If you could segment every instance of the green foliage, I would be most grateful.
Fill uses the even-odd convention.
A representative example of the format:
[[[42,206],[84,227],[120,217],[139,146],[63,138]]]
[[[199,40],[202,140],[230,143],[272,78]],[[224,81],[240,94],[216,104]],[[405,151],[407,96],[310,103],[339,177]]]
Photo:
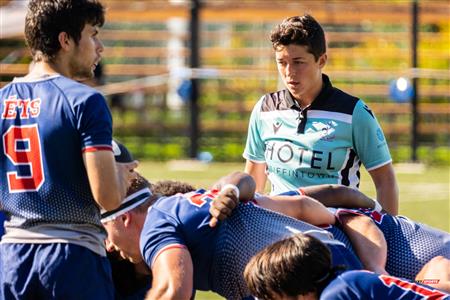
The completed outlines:
[[[450,166],[450,148],[445,146],[434,147],[428,146],[420,146],[417,150],[417,157],[419,161],[428,165],[433,166]],[[410,146],[398,146],[390,149],[393,160],[395,163],[411,161],[412,150]]]

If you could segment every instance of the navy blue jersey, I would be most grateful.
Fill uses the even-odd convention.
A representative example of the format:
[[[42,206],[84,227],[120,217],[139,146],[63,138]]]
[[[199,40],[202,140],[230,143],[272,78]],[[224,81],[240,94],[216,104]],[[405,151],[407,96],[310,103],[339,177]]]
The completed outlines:
[[[112,134],[112,119],[103,96],[90,87],[58,75],[32,80],[24,78],[17,79],[0,90],[0,132],[2,139],[2,151],[0,155],[0,170],[1,208],[12,218],[6,223],[7,233],[9,228],[27,229],[42,224],[80,224],[91,225],[101,230],[100,213],[92,195],[82,157],[82,151],[111,150]]]
[[[387,300],[409,300],[430,299],[437,300],[450,299],[449,294],[443,292],[435,289],[395,277],[383,275],[379,275],[368,271],[349,271],[338,276],[330,282],[320,295],[320,300],[349,300],[372,299],[376,300],[380,299]]]
[[[343,244],[333,239],[330,233],[317,227],[271,211],[256,206],[252,203],[241,203],[229,218],[214,228],[209,227],[210,216],[209,211],[211,201],[219,192],[199,190],[185,195],[177,195],[160,199],[150,208],[141,234],[140,243],[141,253],[147,264],[151,266],[159,254],[166,249],[174,247],[187,248],[192,258],[194,273],[194,289],[211,290],[229,299],[239,299],[250,295],[242,276],[245,266],[251,257],[266,246],[291,235],[300,232],[311,234],[327,244],[332,252],[334,264],[344,264],[352,268],[359,268],[360,265],[355,256],[346,249]]]
[[[354,213],[361,213],[370,217],[383,233],[386,239],[388,252],[386,267],[387,272],[395,276],[413,280],[417,274],[428,261],[437,256],[443,256],[450,259],[450,234],[448,233],[411,220],[403,216],[394,216],[369,209],[350,210],[346,209],[339,209],[337,214],[346,211]]]
[[[371,209],[340,209],[335,213],[347,212],[359,214],[363,214],[371,218],[383,233],[387,243],[388,252],[387,258],[386,269],[388,273],[398,277],[405,278],[413,280],[418,273],[426,263],[436,256],[443,256],[450,259],[450,234],[423,224],[415,222],[403,216],[393,216],[385,213],[381,213]],[[350,250],[352,246],[348,238],[342,230],[337,226],[330,226],[325,229],[331,232],[336,239],[344,243]],[[301,188],[299,189],[285,192],[279,195],[287,195],[292,196],[305,194]]]

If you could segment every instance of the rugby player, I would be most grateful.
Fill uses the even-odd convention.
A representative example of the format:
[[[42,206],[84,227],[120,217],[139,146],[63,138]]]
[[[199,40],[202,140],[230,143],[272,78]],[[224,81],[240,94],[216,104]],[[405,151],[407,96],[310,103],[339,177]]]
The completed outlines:
[[[3,150],[0,154],[0,173],[1,207],[8,217],[0,246],[2,270],[0,277],[0,299],[113,299],[113,289],[110,269],[104,245],[106,233],[100,221],[100,207],[110,210],[119,206],[134,175],[129,171],[138,166],[136,162],[116,165],[112,151],[112,119],[104,98],[98,91],[76,81],[92,77],[94,69],[100,60],[103,46],[97,35],[104,22],[104,7],[96,0],[30,0],[25,22],[25,39],[33,57],[33,68],[25,77],[17,78],[0,90],[0,132]]]
[[[133,185],[133,193],[130,193],[119,208],[102,214],[102,221],[108,233],[107,250],[117,250],[124,257],[135,263],[145,262],[151,271],[153,278],[151,288],[147,297],[151,299],[190,299],[194,289],[211,290],[228,299],[240,299],[250,295],[241,274],[248,260],[263,247],[297,232],[308,232],[327,244],[333,254],[333,265],[346,265],[350,269],[358,269],[362,268],[356,256],[341,243],[332,238],[330,233],[320,228],[257,206],[252,203],[240,204],[231,217],[214,227],[209,226],[211,218],[209,211],[211,200],[220,197],[236,197],[234,187],[225,185],[221,192],[217,190],[197,190],[187,194],[179,194],[169,197],[161,197],[153,193],[148,183],[140,175]],[[253,199],[254,181],[249,175],[244,175],[235,183],[239,190],[239,199],[243,201]]]
[[[366,268],[381,274],[387,273],[396,276],[412,280],[421,279],[420,273],[426,268],[426,264],[436,257],[441,257],[445,259],[450,259],[450,234],[423,224],[415,222],[403,216],[393,216],[376,206],[369,209],[337,209],[335,215],[340,222],[335,226],[321,226],[331,232],[335,238],[345,243],[347,247],[353,247]],[[318,185],[299,189],[275,196],[262,196],[256,197],[255,202],[261,206],[290,216],[294,218],[299,218],[299,206],[296,202],[301,195],[306,195],[330,206],[340,206],[340,203],[329,203],[328,198],[335,198],[335,202],[340,202],[339,196],[343,191],[332,193],[335,188],[346,188],[329,185]],[[217,219],[225,219],[236,205],[231,198],[220,198],[212,204],[210,212]],[[371,201],[358,190],[353,190],[344,194],[349,202],[351,198],[369,202]],[[378,228],[382,235],[377,234],[373,227]]]
[[[224,235],[224,242],[218,243],[210,237],[215,233],[206,226],[212,221],[205,208],[211,204],[211,199],[216,198],[209,211],[218,218],[222,217],[212,210],[223,199],[235,203],[235,188],[220,196],[215,192],[200,190],[183,195],[160,199],[145,217],[145,209],[150,203],[145,204],[146,200],[142,193],[136,192],[128,197],[127,205],[123,205],[123,209],[104,214],[102,219],[109,234],[108,250],[119,250],[122,256],[140,264],[143,256],[147,265],[152,267],[154,292],[156,275],[160,290],[164,291],[168,286],[183,289],[187,286],[202,290],[210,289],[226,297],[234,298],[245,296],[245,290],[241,285],[242,264],[248,256],[248,252],[255,253],[255,243],[274,241],[273,235],[276,225],[285,222],[285,217],[272,223],[266,219],[273,219],[275,213],[262,209],[255,213],[253,203],[239,205],[238,217],[232,217],[231,226],[228,219],[219,225],[219,232],[233,232]],[[392,257],[399,258],[406,249],[394,246],[389,250],[394,253]],[[334,227],[332,232],[347,245],[351,247],[344,234]],[[272,208],[276,207],[263,197],[259,197],[255,201],[260,205]],[[405,257],[406,263],[425,265],[419,257],[418,261],[410,261]],[[144,207],[139,209],[140,213],[128,208],[130,204]],[[158,197],[147,190],[147,197],[153,197],[152,202]],[[399,270],[405,263],[393,260]],[[177,192],[174,186],[165,193],[170,194]],[[174,265],[171,257],[181,255]],[[293,212],[301,206],[297,204],[292,204]],[[291,230],[285,236],[297,231],[288,224]],[[257,217],[262,211],[269,216]],[[442,247],[441,240],[434,241]],[[287,196],[293,199],[301,199],[295,196]],[[141,253],[137,246],[140,240]],[[231,211],[234,207],[228,207],[226,211]],[[175,294],[177,298],[186,294]],[[218,211],[225,210],[219,205]],[[187,248],[187,252],[177,253]],[[219,258],[219,263],[211,263]],[[186,269],[192,278],[185,274]],[[210,282],[219,282],[214,286]],[[164,259],[160,260],[159,252]],[[182,192],[187,192],[184,186]],[[159,192],[165,192],[160,187]],[[426,245],[425,248],[434,246]],[[290,201],[296,203],[302,201]]]
[[[438,290],[392,276],[376,274],[368,271],[351,271],[343,273],[337,268],[332,268],[330,252],[325,245],[313,237],[299,233],[268,246],[255,255],[246,266],[244,273],[245,280],[252,294],[261,300],[318,299],[391,299],[395,300],[430,299],[449,299],[450,295]],[[447,262],[447,268],[450,266]]]

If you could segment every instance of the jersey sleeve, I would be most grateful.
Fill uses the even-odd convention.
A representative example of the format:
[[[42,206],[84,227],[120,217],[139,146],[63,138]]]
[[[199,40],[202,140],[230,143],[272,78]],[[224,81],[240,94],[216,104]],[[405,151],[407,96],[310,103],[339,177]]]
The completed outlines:
[[[112,117],[105,100],[102,95],[98,93],[95,93],[87,98],[79,111],[78,122],[77,126],[80,133],[82,147],[83,151],[112,150]]]
[[[369,171],[380,167],[392,161],[389,151],[388,145],[383,132],[374,114],[363,101],[359,100],[355,107],[353,114],[352,126],[353,146],[358,156],[365,167]]]
[[[176,247],[185,248],[186,246],[181,234],[179,227],[179,222],[173,217],[154,207],[149,210],[140,238],[140,250],[146,264],[151,268],[157,256],[166,249]]]
[[[265,163],[265,144],[261,136],[260,125],[261,127],[260,115],[263,98],[262,97],[254,107],[251,114],[249,123],[248,130],[246,145],[243,155],[244,158],[251,161],[259,163]]]

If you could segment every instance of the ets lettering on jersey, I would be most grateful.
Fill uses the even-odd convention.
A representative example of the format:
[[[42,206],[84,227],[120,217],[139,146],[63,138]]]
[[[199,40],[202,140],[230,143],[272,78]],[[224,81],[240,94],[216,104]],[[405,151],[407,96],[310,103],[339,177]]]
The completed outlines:
[[[39,116],[40,112],[41,98],[29,99],[17,99],[17,95],[11,95],[10,97],[4,100],[4,102],[1,116],[3,120],[4,119],[14,119],[18,116],[23,119],[35,118]]]

